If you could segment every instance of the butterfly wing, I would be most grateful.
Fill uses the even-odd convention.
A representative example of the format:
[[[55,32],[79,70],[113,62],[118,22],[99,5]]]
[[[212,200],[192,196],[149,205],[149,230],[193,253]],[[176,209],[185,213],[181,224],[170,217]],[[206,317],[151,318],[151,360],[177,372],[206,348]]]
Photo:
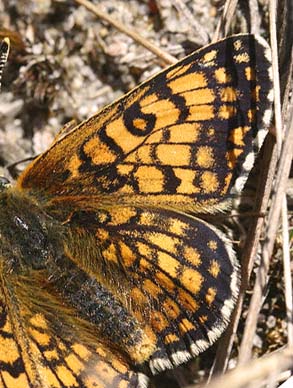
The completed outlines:
[[[270,52],[264,41],[251,35],[236,35],[202,48],[151,79],[86,121],[62,138],[28,167],[18,182],[21,188],[40,192],[55,198],[81,195],[98,195],[101,203],[110,193],[113,199],[122,202],[175,207],[194,211],[213,212],[230,193],[232,186],[237,192],[241,189],[254,160],[254,149],[262,143],[265,133],[263,127],[269,123],[271,102]]]
[[[36,282],[37,276],[30,272],[30,279],[24,277],[14,278],[9,275],[5,279],[1,278],[0,287],[0,388],[90,388],[94,387],[109,388],[116,388],[120,387],[135,388],[144,386],[142,376],[131,371],[129,366],[123,358],[113,351],[109,351],[106,345],[90,334],[90,328],[87,323],[81,321],[76,316],[49,293],[43,290],[44,279],[36,288]]]
[[[121,338],[125,337],[123,350],[133,358],[133,334],[136,326],[146,334],[149,340],[148,345],[144,344],[145,360],[149,360],[153,371],[166,369],[183,362],[203,351],[217,339],[226,326],[238,292],[238,268],[231,245],[223,235],[215,228],[203,221],[185,214],[165,209],[153,209],[115,206],[109,209],[93,212],[76,212],[70,224],[73,236],[78,233],[78,228],[83,224],[87,235],[92,235],[100,254],[92,264],[90,270],[92,274],[105,283],[106,289],[112,289],[118,300],[119,298],[136,323],[132,330],[125,331],[117,336],[118,326],[108,336],[108,341],[120,347]],[[88,226],[84,225],[84,220],[93,220]],[[121,306],[115,319],[121,316]],[[81,260],[77,260],[81,266],[86,264]],[[141,345],[139,339],[136,343],[138,349]],[[109,277],[106,271],[111,268]],[[100,265],[105,262],[105,269]],[[74,257],[76,252],[68,255]],[[142,361],[133,359],[138,363]]]

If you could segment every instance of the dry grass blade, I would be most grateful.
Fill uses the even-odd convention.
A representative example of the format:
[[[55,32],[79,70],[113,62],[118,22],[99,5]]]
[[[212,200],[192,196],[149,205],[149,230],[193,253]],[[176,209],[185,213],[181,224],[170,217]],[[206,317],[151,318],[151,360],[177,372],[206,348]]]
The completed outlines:
[[[288,215],[287,206],[287,200],[285,196],[283,201],[284,201],[282,209],[282,224],[283,246],[283,254],[284,276],[285,294],[285,298],[287,314],[287,325],[288,341],[288,345],[293,345],[293,292],[292,287],[293,281],[291,271],[290,258],[289,235]],[[292,91],[292,83],[288,82],[285,84],[284,99],[285,103],[282,105],[284,106],[283,110],[285,115],[287,105],[289,105],[290,98],[290,94]],[[293,73],[293,50],[291,50],[291,62],[289,59],[288,64],[289,62],[288,79],[292,81]],[[281,37],[286,34],[283,33],[284,28],[282,28],[282,33]],[[284,44],[281,40],[280,45]],[[293,44],[291,40],[291,49]],[[289,12],[288,8],[286,12]]]
[[[289,226],[288,222],[287,201],[285,195],[283,199],[282,214],[282,225],[283,247],[283,255],[284,275],[285,295],[287,318],[287,325],[288,341],[288,345],[292,347],[293,345],[293,299],[292,284],[292,280],[290,264],[290,258],[289,235]]]
[[[266,232],[266,240],[263,247],[262,263],[257,274],[256,280],[246,322],[246,325],[239,353],[239,363],[242,364],[249,360],[251,353],[253,339],[256,327],[258,314],[260,310],[262,302],[264,289],[267,283],[267,277],[271,255],[273,250],[275,238],[278,229],[283,199],[286,192],[286,187],[290,169],[293,154],[293,150],[292,146],[293,142],[293,105],[291,105],[289,124],[281,154],[278,171],[275,183],[276,190],[272,201],[271,208],[268,219],[268,224]]]
[[[275,96],[274,101],[275,125],[278,154],[280,154],[282,143],[283,134],[282,133],[282,125],[281,102],[281,98],[279,74],[278,53],[277,31],[276,28],[276,10],[277,4],[276,0],[270,0],[269,4],[270,6],[270,33],[272,53],[272,64],[273,74],[274,92]]]
[[[242,310],[245,293],[247,289],[250,276],[258,248],[264,221],[265,220],[261,217],[253,219],[246,240],[246,242],[241,260],[242,266],[242,271],[240,292],[237,304],[231,318],[229,326],[224,335],[220,340],[217,353],[211,375],[224,372],[226,370],[232,347]],[[261,174],[259,181],[258,189],[256,195],[256,202],[255,211],[259,214],[264,214],[268,206],[269,198],[275,174],[278,159],[276,149],[274,149],[274,142],[271,137],[270,140],[266,142],[265,151],[264,149],[265,160],[263,160]],[[256,12],[257,14],[257,5],[254,1],[250,1],[250,15]],[[254,25],[254,30],[257,28]]]
[[[221,18],[216,28],[212,41],[214,42],[218,40],[222,37],[227,35],[233,18],[235,13],[238,1],[239,0],[226,0],[223,13]]]
[[[127,28],[122,24],[115,20],[105,13],[100,10],[99,7],[86,0],[75,0],[75,2],[85,7],[94,14],[114,27],[121,32],[127,35],[150,51],[155,55],[162,60],[167,64],[172,64],[178,61],[177,59],[171,55],[165,52],[158,47],[153,44],[148,40],[144,38],[139,34],[131,29]]]
[[[255,34],[259,34],[260,33],[260,29],[261,21],[260,16],[258,10],[258,1],[256,0],[249,0],[249,9],[250,19],[251,29],[251,33]]]
[[[256,329],[258,314],[262,306],[264,290],[267,284],[270,259],[273,249],[281,212],[281,206],[286,190],[286,183],[288,178],[292,156],[292,152],[289,145],[293,143],[293,134],[289,131],[288,137],[286,136],[281,153],[277,177],[275,185],[278,188],[274,194],[268,219],[268,226],[266,236],[266,240],[263,249],[262,263],[258,271],[251,301],[249,308],[244,332],[239,353],[239,364],[243,364],[249,360],[251,355],[253,340]],[[271,14],[271,38],[273,58],[273,70],[275,98],[275,120],[277,140],[277,149],[280,150],[281,144],[281,127],[282,123],[279,79],[278,56],[275,22],[275,16],[276,4],[273,0],[270,4]]]
[[[287,347],[279,351],[263,357],[257,360],[252,361],[246,365],[235,369],[224,376],[215,379],[205,387],[212,388],[245,388],[251,383],[253,383],[253,387],[260,387],[268,381],[272,379],[272,376],[277,376],[282,372],[287,370],[293,368],[293,347]],[[195,388],[193,385],[186,388]],[[202,386],[196,388],[204,388]]]

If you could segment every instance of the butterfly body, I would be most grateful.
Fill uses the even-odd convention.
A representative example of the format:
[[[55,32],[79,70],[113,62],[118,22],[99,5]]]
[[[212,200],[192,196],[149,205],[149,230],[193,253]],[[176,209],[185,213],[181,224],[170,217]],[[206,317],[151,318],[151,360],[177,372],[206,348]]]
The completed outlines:
[[[0,192],[1,216],[1,245],[3,258],[5,252],[5,261],[2,257],[2,265],[6,268],[5,273],[19,274],[23,271],[29,271],[33,269],[44,269],[48,252],[48,237],[44,228],[46,216],[40,212],[39,208],[31,201],[23,195],[14,190],[2,188]]]
[[[206,349],[220,336],[227,324],[237,296],[239,284],[239,267],[231,244],[222,232],[201,218],[200,214],[211,214],[228,208],[231,194],[240,192],[253,164],[255,155],[264,138],[272,100],[269,51],[264,42],[249,34],[230,37],[199,50],[148,81],[86,121],[57,137],[52,146],[29,165],[13,187],[4,187],[0,194],[0,287],[2,291],[0,317],[0,341],[7,337],[14,356],[9,359],[0,350],[0,388],[77,387],[138,387],[144,384],[138,371],[146,362],[154,373],[179,365]],[[12,378],[26,378],[26,384],[11,385]]]

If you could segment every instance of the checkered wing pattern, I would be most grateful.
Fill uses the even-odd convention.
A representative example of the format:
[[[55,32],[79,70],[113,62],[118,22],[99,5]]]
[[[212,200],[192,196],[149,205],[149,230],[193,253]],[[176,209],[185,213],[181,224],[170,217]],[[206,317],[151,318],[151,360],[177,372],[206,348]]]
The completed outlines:
[[[52,196],[80,195],[82,189],[83,194],[100,196],[101,201],[110,198],[116,201],[172,207],[200,212],[212,212],[221,207],[234,186],[234,191],[240,191],[254,162],[254,152],[262,143],[270,116],[271,91],[269,50],[264,42],[248,34],[231,37],[202,48],[140,86],[79,126],[64,138],[57,142],[26,171],[20,182],[23,189],[39,189]]]
[[[121,338],[125,338],[123,347],[137,363],[150,357],[150,364],[153,370],[162,370],[179,364],[198,354],[211,345],[223,330],[226,325],[236,298],[238,289],[238,268],[231,245],[220,232],[202,220],[180,213],[163,209],[146,209],[135,207],[116,207],[93,214],[76,214],[72,224],[81,225],[84,219],[91,219],[92,223],[87,233],[93,233],[100,251],[100,260],[105,263],[106,269],[97,264],[92,269],[97,279],[111,267],[111,273],[117,273],[117,267],[121,269],[121,274],[114,276],[114,280],[108,276],[104,276],[108,283],[104,283],[107,289],[113,289],[117,299],[121,299],[124,310],[130,312],[132,324],[143,333],[147,333],[148,342],[143,336],[134,335],[136,329],[128,330],[129,324],[118,333],[118,325],[114,325],[111,340],[121,347]],[[133,348],[141,356],[135,360]],[[96,226],[92,228],[96,221]]]

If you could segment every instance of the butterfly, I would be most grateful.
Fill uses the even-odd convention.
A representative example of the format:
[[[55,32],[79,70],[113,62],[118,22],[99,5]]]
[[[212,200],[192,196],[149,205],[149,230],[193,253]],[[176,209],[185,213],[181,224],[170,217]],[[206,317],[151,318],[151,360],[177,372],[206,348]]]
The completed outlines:
[[[0,387],[10,388],[65,387],[143,387],[148,383],[141,371],[146,365],[153,374],[177,366],[202,352],[214,343],[226,327],[238,294],[239,268],[232,245],[226,235],[200,216],[227,210],[232,195],[240,193],[266,134],[271,115],[272,91],[270,49],[264,40],[249,34],[239,34],[213,43],[196,51],[142,84],[82,123],[60,131],[50,148],[34,160],[19,177],[14,186],[2,181],[0,192]]]

